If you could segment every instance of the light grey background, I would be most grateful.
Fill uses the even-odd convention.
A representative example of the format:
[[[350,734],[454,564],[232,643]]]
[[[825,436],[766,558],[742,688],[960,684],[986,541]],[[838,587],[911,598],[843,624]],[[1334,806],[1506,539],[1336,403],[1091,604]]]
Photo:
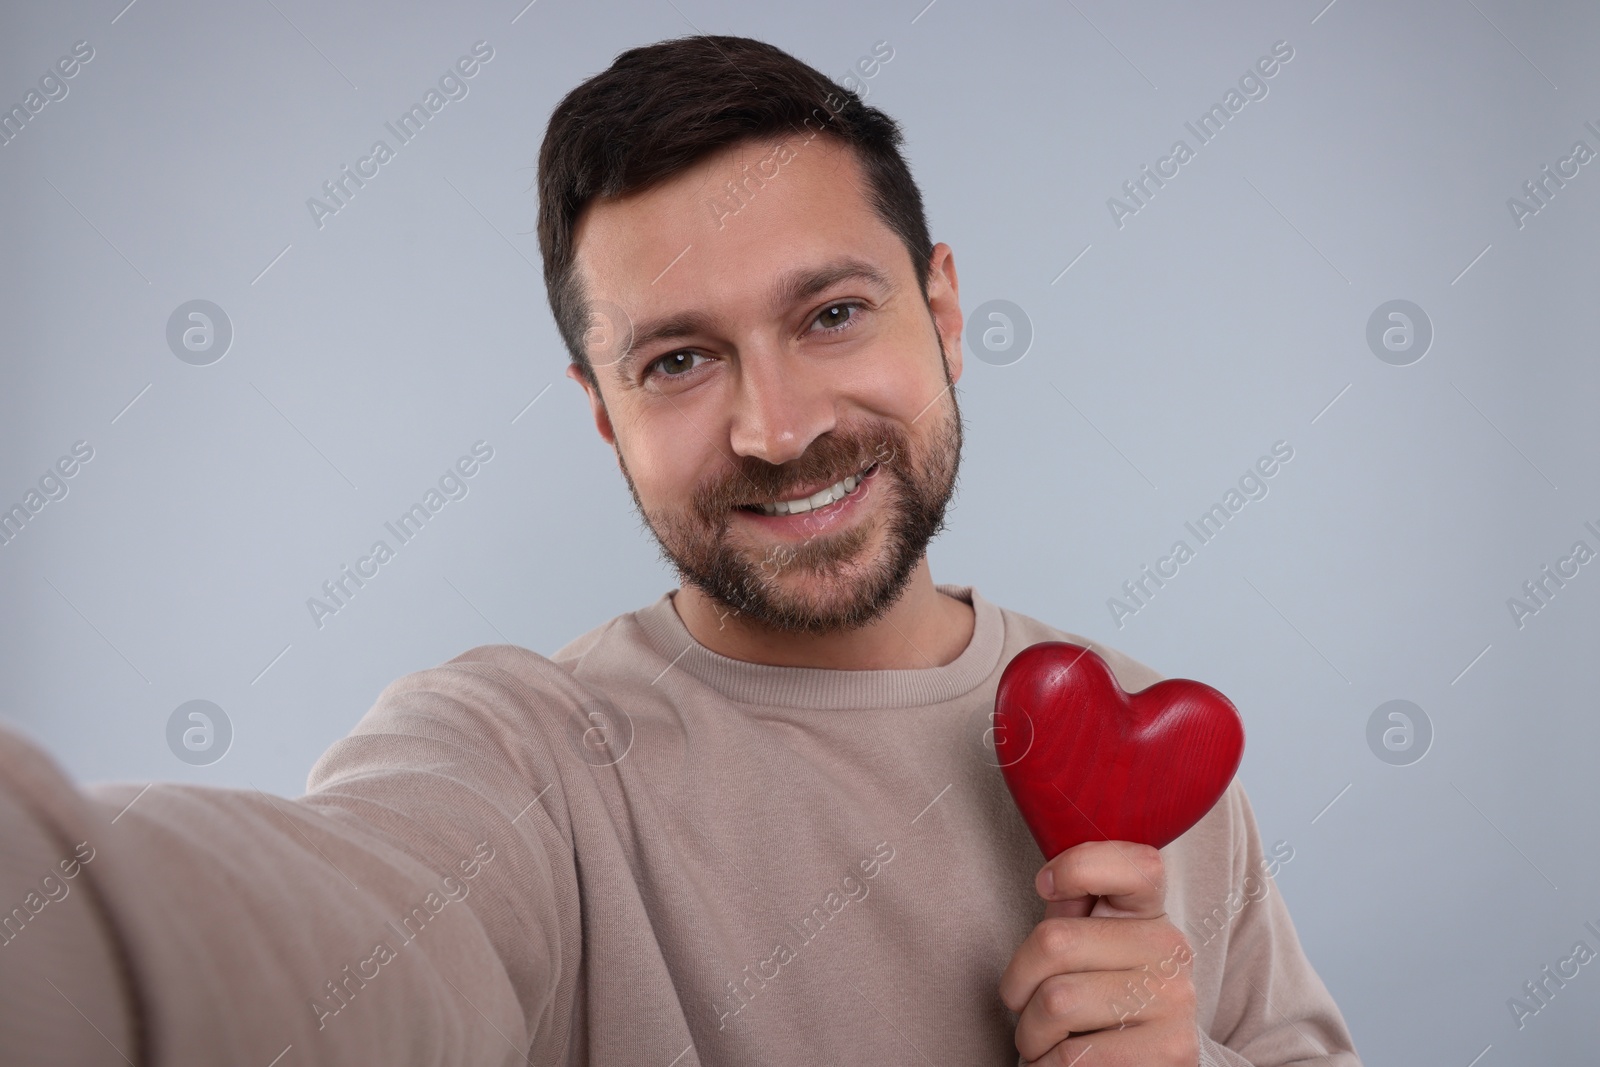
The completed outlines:
[[[1519,1031],[1506,1002],[1600,923],[1596,702],[1600,563],[1589,564],[1519,628],[1506,602],[1600,523],[1595,286],[1600,160],[1587,165],[1519,228],[1506,202],[1581,139],[1600,151],[1600,16],[1592,4],[1521,5],[1504,0],[990,4],[959,0],[750,6],[701,0],[376,5],[114,1],[7,7],[0,39],[0,105],[11,107],[80,39],[95,55],[0,153],[4,373],[0,397],[0,506],[11,507],[80,439],[95,455],[0,553],[2,714],[38,737],[81,780],[160,778],[300,793],[311,762],[361,716],[386,682],[478,644],[508,640],[543,652],[673,587],[565,368],[536,264],[534,165],[546,118],[560,96],[624,48],[694,31],[761,36],[840,78],[880,40],[894,48],[867,96],[903,122],[935,237],[954,246],[966,311],[1006,298],[1032,320],[1032,350],[1008,367],[969,357],[959,394],[970,431],[950,530],[932,548],[935,577],[1224,690],[1242,709],[1250,739],[1242,771],[1265,837],[1296,849],[1278,879],[1309,955],[1341,1005],[1368,1064],[1571,1063],[1600,1038],[1600,962],[1588,965]],[[479,439],[495,457],[344,609],[317,628],[305,603]],[[495,55],[417,138],[319,229],[305,204],[480,39]],[[1280,439],[1295,455],[1217,537],[1119,628],[1106,603]],[[1106,202],[1158,157],[1280,39],[1295,55],[1210,143],[1119,229]],[[1367,348],[1367,317],[1392,298],[1420,304],[1436,332],[1425,358],[1397,368]],[[197,368],[168,349],[167,318],[192,298],[223,307],[236,333],[224,359]],[[1394,767],[1368,749],[1368,716],[1392,698],[1419,704],[1435,730],[1425,759]],[[198,698],[222,707],[234,732],[223,760],[191,767],[168,749],[168,717]]]

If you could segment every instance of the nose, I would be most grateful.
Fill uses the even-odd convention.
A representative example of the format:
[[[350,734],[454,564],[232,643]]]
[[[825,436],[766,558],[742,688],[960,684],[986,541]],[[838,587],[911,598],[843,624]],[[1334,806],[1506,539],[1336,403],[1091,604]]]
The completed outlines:
[[[803,358],[772,347],[741,354],[731,428],[731,446],[738,455],[755,456],[777,466],[802,456],[815,438],[836,428],[835,396],[824,374],[806,367]]]

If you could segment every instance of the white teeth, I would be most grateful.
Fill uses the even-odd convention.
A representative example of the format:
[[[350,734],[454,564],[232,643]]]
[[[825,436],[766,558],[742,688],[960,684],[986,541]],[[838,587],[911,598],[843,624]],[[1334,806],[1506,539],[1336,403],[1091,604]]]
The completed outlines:
[[[799,514],[826,506],[851,494],[861,483],[863,475],[852,475],[811,496],[790,501],[782,501],[775,504],[761,504],[757,507],[764,514],[771,516]]]

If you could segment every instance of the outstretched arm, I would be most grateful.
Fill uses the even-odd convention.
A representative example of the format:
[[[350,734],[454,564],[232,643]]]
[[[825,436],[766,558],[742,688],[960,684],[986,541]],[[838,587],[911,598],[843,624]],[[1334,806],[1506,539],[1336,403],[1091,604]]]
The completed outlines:
[[[578,951],[570,844],[543,801],[527,806],[543,786],[537,752],[508,752],[492,720],[509,702],[484,672],[448,665],[394,682],[355,731],[319,760],[308,796],[294,800],[252,791],[166,784],[76,787],[41,748],[0,726],[0,1044],[15,1061],[103,1064],[505,1064],[523,1062],[530,1048],[555,1053],[564,1046]]]

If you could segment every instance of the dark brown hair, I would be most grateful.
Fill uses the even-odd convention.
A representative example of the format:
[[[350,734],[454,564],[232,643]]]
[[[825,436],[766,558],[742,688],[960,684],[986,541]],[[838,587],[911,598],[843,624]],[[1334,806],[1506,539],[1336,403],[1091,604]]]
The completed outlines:
[[[569,91],[554,110],[538,157],[539,235],[547,292],[555,321],[572,359],[592,386],[597,384],[583,345],[591,311],[575,270],[574,229],[588,203],[642,191],[683,171],[726,146],[792,131],[833,136],[854,150],[867,180],[873,209],[904,243],[925,300],[932,249],[921,195],[898,148],[904,139],[897,121],[805,63],[769,43],[743,37],[702,35],[673,39],[621,52],[609,68]]]

